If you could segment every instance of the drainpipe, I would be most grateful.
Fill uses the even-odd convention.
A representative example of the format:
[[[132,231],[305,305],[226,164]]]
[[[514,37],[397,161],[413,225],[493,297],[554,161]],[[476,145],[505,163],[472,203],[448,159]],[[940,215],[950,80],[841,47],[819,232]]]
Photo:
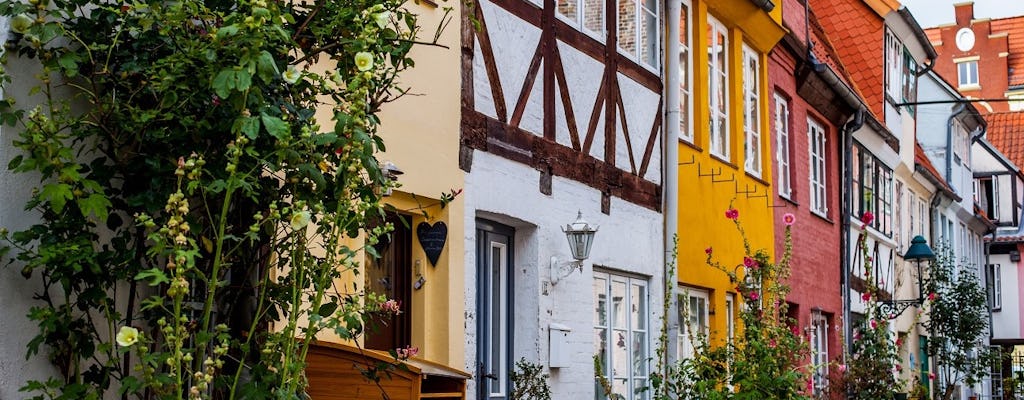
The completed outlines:
[[[952,154],[953,156],[952,141],[953,134],[952,130],[954,121],[957,115],[964,111],[966,108],[966,104],[960,102],[954,109],[951,115],[948,117],[946,126],[947,130],[946,135],[945,164],[945,176],[946,182],[952,182]]]
[[[674,0],[665,0],[666,16],[666,38],[670,38],[665,47],[665,82],[664,89],[665,107],[664,112],[663,151],[662,188],[664,227],[663,249],[666,286],[662,289],[670,291],[662,294],[667,296],[669,309],[665,311],[664,323],[668,338],[664,362],[666,367],[675,362],[676,352],[670,350],[678,348],[677,342],[679,325],[678,313],[671,311],[676,309],[676,297],[672,293],[676,285],[678,271],[672,273],[677,260],[672,259],[678,227],[678,145],[680,115],[679,68],[680,64],[678,55],[680,50],[678,39],[680,34],[681,2]]]
[[[851,156],[853,148],[853,134],[863,126],[865,110],[861,108],[856,111],[852,119],[843,125],[841,131],[843,139],[843,150],[840,152],[843,164],[842,194],[841,229],[840,242],[841,250],[840,254],[841,260],[841,285],[843,304],[844,337],[849,341],[852,336],[850,286],[849,278],[852,257],[850,246],[850,235],[851,229],[850,222],[853,202],[852,193],[852,172],[853,165]],[[843,350],[844,357],[848,352]],[[844,343],[844,349],[848,343]],[[844,359],[844,363],[848,361]]]

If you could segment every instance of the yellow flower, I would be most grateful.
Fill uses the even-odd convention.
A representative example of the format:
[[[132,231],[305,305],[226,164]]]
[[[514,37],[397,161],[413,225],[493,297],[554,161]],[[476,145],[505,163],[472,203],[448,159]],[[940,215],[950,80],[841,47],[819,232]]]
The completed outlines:
[[[358,52],[355,56],[355,63],[359,71],[367,71],[373,68],[374,62],[372,53],[367,52]]]
[[[116,340],[117,344],[123,347],[129,347],[137,343],[141,336],[138,329],[128,326],[124,326],[123,325],[116,336]]]
[[[301,73],[293,67],[290,66],[287,70],[282,73],[282,77],[287,83],[292,84],[296,83],[299,79],[301,77]]]
[[[291,228],[294,230],[298,230],[303,228],[307,226],[310,221],[310,215],[308,211],[302,211],[293,213],[290,222]]]
[[[19,14],[11,19],[10,24],[11,30],[17,33],[24,33],[32,26],[34,22],[33,18],[25,14]]]

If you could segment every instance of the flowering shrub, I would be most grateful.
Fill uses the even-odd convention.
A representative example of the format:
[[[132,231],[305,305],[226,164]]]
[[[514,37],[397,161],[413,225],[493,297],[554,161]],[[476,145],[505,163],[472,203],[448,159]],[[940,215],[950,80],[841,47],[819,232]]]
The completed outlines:
[[[390,228],[369,224],[382,218],[381,196],[392,183],[382,172],[374,155],[384,146],[377,132],[379,107],[406,93],[396,82],[401,72],[414,65],[408,54],[417,42],[418,20],[396,0],[318,0],[310,2],[259,0],[121,2],[110,0],[0,0],[0,14],[12,18],[13,35],[5,55],[14,74],[0,71],[0,82],[34,79],[34,88],[23,99],[8,90],[0,104],[0,121],[19,130],[13,144],[23,152],[9,163],[10,170],[42,177],[26,207],[39,215],[40,223],[12,234],[3,232],[25,277],[37,277],[39,302],[28,315],[40,328],[27,350],[30,356],[46,351],[63,376],[24,386],[38,398],[111,398],[120,395],[149,398],[304,398],[306,353],[316,333],[327,330],[352,341],[367,333],[366,317],[370,312],[398,312],[397,304],[355,291],[340,291],[333,283],[362,260],[361,250],[376,257],[373,246]],[[395,357],[413,357],[417,349],[393,350]],[[365,238],[366,247],[350,246],[356,236]],[[369,376],[389,366],[367,366]]]
[[[786,283],[792,251],[791,225],[795,222],[795,217],[785,219],[785,251],[778,263],[773,263],[765,249],[753,251],[740,223],[738,210],[730,208],[724,215],[732,221],[743,237],[745,256],[735,264],[724,264],[717,260],[710,246],[705,252],[707,264],[727,274],[739,297],[741,326],[732,342],[712,348],[703,337],[695,338],[694,348],[698,349],[695,358],[682,360],[677,364],[668,367],[664,379],[658,372],[651,377],[652,387],[657,400],[678,399],[805,399],[808,376],[802,365],[807,358],[809,347],[794,330],[796,322],[787,316],[787,304],[784,297],[790,292]]]
[[[879,300],[880,288],[873,272],[874,260],[870,257],[866,237],[862,235],[857,244],[863,260],[865,287],[860,299],[865,303],[865,322],[854,326],[849,353],[846,357],[845,372],[829,386],[834,390],[845,394],[852,399],[874,400],[891,397],[900,386],[895,374],[903,367],[899,364],[898,348],[889,330],[890,315],[881,315]],[[865,212],[861,219],[864,225],[869,225],[875,217],[869,212]]]

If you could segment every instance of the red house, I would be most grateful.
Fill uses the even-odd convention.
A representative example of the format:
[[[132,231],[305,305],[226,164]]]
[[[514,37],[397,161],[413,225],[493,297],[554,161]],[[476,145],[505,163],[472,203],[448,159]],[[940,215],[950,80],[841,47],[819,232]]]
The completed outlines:
[[[784,24],[790,31],[769,55],[768,71],[774,92],[771,97],[772,133],[774,148],[775,190],[770,196],[774,208],[777,243],[776,254],[782,254],[785,245],[783,241],[787,213],[795,216],[792,232],[792,271],[790,280],[789,313],[811,345],[812,388],[816,395],[827,393],[828,377],[838,371],[830,371],[829,363],[840,360],[843,346],[838,327],[842,325],[843,303],[841,284],[841,172],[840,155],[843,148],[842,127],[863,104],[848,82],[825,32],[817,22],[812,10],[806,9],[801,0],[784,0]]]

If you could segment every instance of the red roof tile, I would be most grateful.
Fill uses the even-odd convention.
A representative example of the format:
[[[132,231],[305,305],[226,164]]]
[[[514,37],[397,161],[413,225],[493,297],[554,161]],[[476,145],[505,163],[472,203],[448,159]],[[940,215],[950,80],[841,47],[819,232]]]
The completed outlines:
[[[1013,112],[1007,112],[991,113],[984,116],[988,126],[986,134],[988,141],[1008,158],[1012,162],[1018,166],[1024,165],[1024,112],[1018,111]]]
[[[876,118],[882,114],[883,106],[884,67],[883,62],[883,38],[884,21],[868,5],[861,1],[839,0],[810,0],[811,5],[824,31],[829,33],[835,52],[841,60],[841,64],[845,66],[845,71],[853,83],[852,87],[859,92]]]
[[[1007,59],[1008,67],[1011,71],[1008,76],[1009,86],[1024,85],[1024,16],[1011,17],[991,20],[991,30],[992,34],[1008,33],[1008,55]]]

